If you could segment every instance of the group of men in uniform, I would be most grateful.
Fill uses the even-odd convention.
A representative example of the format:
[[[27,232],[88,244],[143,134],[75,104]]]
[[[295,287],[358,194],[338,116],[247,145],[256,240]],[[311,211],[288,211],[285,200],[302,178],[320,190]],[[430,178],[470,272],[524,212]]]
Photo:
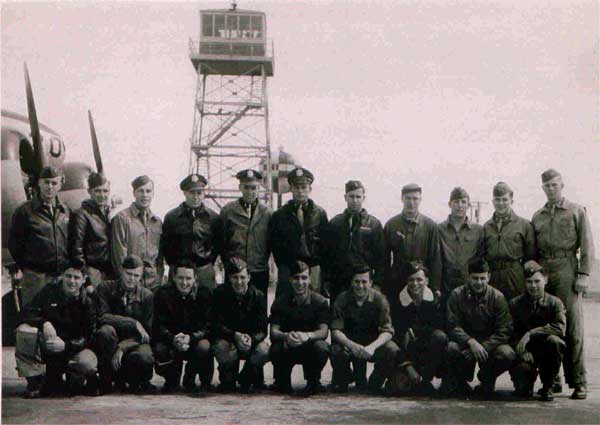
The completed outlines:
[[[438,224],[420,212],[422,189],[414,183],[402,187],[403,210],[384,225],[364,209],[366,187],[356,179],[345,184],[346,210],[332,219],[310,197],[314,175],[300,166],[288,174],[293,199],[275,212],[258,200],[262,174],[249,168],[236,174],[242,196],[224,206],[218,214],[205,205],[206,177],[194,173],[180,183],[185,201],[165,215],[164,223],[150,210],[155,184],[145,175],[132,180],[134,203],[114,216],[110,200],[110,183],[103,174],[92,173],[88,180],[89,198],[73,213],[57,198],[63,179],[60,169],[45,167],[39,175],[36,196],[15,211],[9,238],[9,249],[22,274],[22,311],[17,334],[16,356],[19,373],[28,379],[26,396],[35,397],[59,392],[101,394],[119,389],[139,393],[157,392],[150,381],[154,371],[165,378],[163,393],[209,391],[217,360],[221,391],[252,391],[264,389],[263,365],[272,361],[276,391],[291,392],[291,370],[301,363],[307,383],[303,392],[310,395],[322,392],[321,371],[329,359],[333,369],[331,391],[345,393],[351,384],[363,391],[471,397],[475,365],[479,365],[477,395],[491,397],[497,376],[509,369],[518,396],[531,397],[538,370],[542,381],[541,398],[548,401],[563,388],[558,373],[562,362],[567,384],[574,389],[572,399],[587,398],[581,294],[587,289],[594,247],[585,209],[561,196],[564,185],[560,174],[551,168],[542,174],[542,186],[548,201],[528,222],[513,211],[513,190],[503,181],[493,187],[494,216],[482,226],[468,220],[470,198],[460,186],[450,192],[448,219]],[[272,254],[278,273],[276,296],[268,316],[269,259]],[[219,256],[225,267],[225,283],[216,286],[214,264]],[[431,383],[435,376],[443,379],[438,391]],[[366,379],[367,362],[374,362],[373,373]],[[169,266],[167,282],[163,283],[164,262]]]

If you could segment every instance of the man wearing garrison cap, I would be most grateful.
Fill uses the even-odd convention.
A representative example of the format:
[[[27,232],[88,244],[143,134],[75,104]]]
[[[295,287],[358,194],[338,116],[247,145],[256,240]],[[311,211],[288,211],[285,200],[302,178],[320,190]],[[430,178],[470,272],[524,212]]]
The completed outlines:
[[[516,395],[527,398],[532,396],[534,383],[536,379],[538,370],[543,387],[539,393],[543,401],[553,401],[553,377],[558,373],[566,344],[563,340],[566,326],[566,316],[563,304],[560,300],[544,291],[548,279],[545,271],[537,262],[530,260],[524,264],[524,273],[526,281],[526,289],[525,293],[512,299],[509,305],[514,324],[514,331],[511,343],[517,354],[518,360],[515,366],[510,371],[515,388]]]
[[[269,241],[278,270],[277,295],[290,290],[289,279],[289,264],[299,260],[303,261],[311,267],[311,287],[317,291],[321,291],[321,272],[320,267],[323,257],[322,237],[328,220],[326,211],[315,203],[310,197],[314,176],[308,169],[298,167],[288,172],[288,181],[291,187],[292,199],[285,205],[273,213],[269,227]]]
[[[90,198],[83,201],[80,208],[72,212],[69,228],[69,250],[71,258],[84,262],[87,267],[88,276],[92,285],[96,286],[105,279],[114,279],[111,258],[111,227],[110,223],[111,205],[110,200],[111,186],[104,174],[92,172],[88,178],[88,191]]]
[[[131,184],[133,190],[134,202],[127,208],[119,212],[111,221],[112,233],[112,262],[114,270],[119,271],[124,259],[130,255],[140,256],[144,264],[142,280],[144,287],[154,290],[162,283],[163,271],[163,258],[160,248],[160,242],[162,230],[162,223],[159,217],[149,209],[154,196],[154,183],[148,176],[143,175],[134,179]]]
[[[335,216],[328,224],[323,236],[324,256],[323,264],[324,272],[324,281],[329,284],[330,301],[332,306],[338,294],[349,289],[352,276],[352,268],[354,263],[359,262],[367,264],[373,272],[373,284],[380,289],[383,283],[384,253],[385,245],[382,226],[379,220],[367,212],[363,207],[366,195],[365,188],[359,180],[350,180],[345,185],[345,194],[346,208],[344,212]]]
[[[141,285],[144,268],[143,260],[136,255],[128,255],[123,260],[120,268],[119,279],[115,281],[105,281],[96,288],[96,300],[99,329],[96,336],[95,350],[99,358],[98,369],[103,393],[111,393],[113,382],[121,389],[127,389],[134,393],[153,393],[157,390],[150,382],[153,375],[154,358],[150,345],[154,307],[152,292]]]
[[[402,276],[402,267],[407,262],[417,260],[423,262],[430,272],[429,284],[432,290],[439,293],[441,289],[441,258],[438,226],[434,221],[419,212],[419,207],[421,202],[422,190],[416,183],[406,184],[402,189],[402,195],[403,209],[401,213],[391,218],[384,227],[385,245],[385,276],[383,289],[389,300],[395,299],[406,283],[406,276]]]
[[[590,224],[584,207],[569,201],[562,196],[564,185],[561,174],[552,168],[542,173],[542,187],[548,202],[533,215],[532,221],[537,243],[537,258],[548,275],[547,292],[560,298],[565,306],[567,314],[566,342],[567,346],[563,360],[563,367],[566,383],[574,390],[571,397],[575,399],[583,399],[587,398],[584,346],[584,318],[582,308],[582,294],[586,291],[594,257],[594,247]],[[558,379],[555,392],[562,389]]]
[[[527,220],[517,215],[512,208],[513,200],[513,191],[507,183],[499,182],[493,187],[493,198],[494,214],[484,225],[485,256],[490,266],[490,285],[501,291],[505,296],[507,300],[511,300],[515,296],[523,294],[525,289],[525,279],[523,275],[523,263],[535,257],[535,237],[531,223]]]
[[[37,177],[37,190],[32,199],[26,202],[15,210],[9,232],[8,249],[18,267],[22,272],[21,286],[22,306],[26,306],[41,289],[48,283],[55,282],[62,273],[69,260],[68,251],[68,225],[70,214],[68,207],[59,200],[58,195],[64,180],[62,169],[53,166],[45,166]]]
[[[191,261],[196,266],[196,283],[211,290],[215,289],[215,274],[213,265],[220,252],[219,246],[220,242],[218,214],[204,203],[206,187],[208,183],[205,177],[199,174],[191,174],[182,180],[179,187],[183,193],[184,201],[166,214],[162,231],[161,248],[167,262],[171,268],[179,261],[185,259]]]
[[[453,289],[466,283],[469,279],[468,264],[471,259],[483,256],[483,230],[482,226],[469,220],[468,214],[470,206],[470,197],[466,190],[461,187],[455,187],[451,192],[449,201],[450,213],[447,219],[438,224],[442,262],[442,291],[445,300]]]
[[[447,302],[447,327],[450,340],[448,347],[448,367],[449,371],[442,384],[442,392],[447,395],[470,396],[471,388],[468,384],[473,378],[475,363],[479,365],[478,377],[481,384],[476,389],[476,394],[488,399],[493,395],[496,378],[511,367],[516,359],[516,355],[508,343],[512,333],[513,325],[507,302],[502,293],[488,285],[489,279],[489,266],[484,259],[476,258],[468,263],[469,282],[453,290]]]
[[[271,208],[260,201],[258,195],[263,176],[258,171],[251,169],[245,169],[237,173],[236,177],[239,181],[239,189],[242,195],[239,199],[227,203],[221,210],[219,217],[221,227],[222,245],[221,257],[225,265],[230,257],[238,257],[246,262],[252,285],[263,293],[266,312],[266,298],[269,282],[269,264],[270,248],[268,242],[268,228],[272,213]]]

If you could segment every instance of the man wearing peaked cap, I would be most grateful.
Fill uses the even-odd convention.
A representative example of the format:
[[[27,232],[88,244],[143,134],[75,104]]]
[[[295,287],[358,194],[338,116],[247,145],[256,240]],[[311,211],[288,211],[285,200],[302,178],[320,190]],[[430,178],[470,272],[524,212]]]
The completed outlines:
[[[324,282],[328,290],[332,307],[338,294],[349,289],[352,276],[352,265],[357,262],[365,263],[373,272],[373,284],[378,288],[382,288],[384,265],[384,250],[385,246],[382,226],[379,220],[367,212],[363,207],[366,196],[365,186],[358,180],[349,180],[345,185],[344,199],[346,203],[346,208],[343,213],[337,215],[329,222],[323,235],[324,256],[323,265]]]
[[[566,199],[563,195],[564,185],[561,174],[552,168],[541,173],[542,187],[548,202],[533,215],[532,222],[537,243],[536,257],[548,274],[548,292],[558,297],[565,306],[567,314],[566,340],[567,346],[563,360],[563,369],[567,384],[574,389],[571,398],[576,399],[585,399],[587,395],[586,369],[585,364],[582,301],[581,294],[585,292],[588,286],[594,255],[594,246],[590,223],[585,208]],[[560,381],[557,380],[556,390],[560,389]]]
[[[36,183],[37,189],[32,199],[19,206],[12,215],[12,222],[9,230],[8,247],[9,251],[18,267],[23,273],[21,284],[22,306],[26,306],[41,289],[48,283],[55,282],[62,273],[69,260],[68,249],[68,223],[71,215],[68,207],[59,200],[58,195],[64,179],[61,169],[53,166],[46,166],[40,172]]]
[[[164,224],[162,228],[161,249],[167,263],[171,268],[182,260],[187,260],[195,264],[195,277],[197,285],[209,288],[212,291],[216,286],[215,280],[214,263],[220,252],[220,235],[218,214],[204,203],[206,187],[208,183],[206,178],[199,174],[191,174],[181,181],[180,186],[185,200],[178,206],[168,212],[165,216]]]
[[[129,255],[139,256],[145,264],[142,280],[144,287],[154,290],[161,284],[164,270],[163,257],[160,248],[160,242],[162,230],[162,223],[159,217],[152,212],[150,208],[154,195],[154,183],[146,174],[135,178],[131,183],[134,200],[129,207],[119,212],[111,221],[112,242],[112,264],[115,271],[120,271],[124,259]]]
[[[514,323],[514,331],[511,340],[511,344],[515,350],[518,358],[516,363],[510,371],[517,396],[531,398],[538,370],[543,385],[540,394],[543,401],[552,401],[554,376],[558,373],[566,345],[563,339],[566,325],[566,318],[564,306],[561,300],[543,291],[549,278],[541,265],[531,259],[523,265],[526,282],[526,289],[525,293],[512,299],[509,304]]]
[[[114,279],[111,257],[111,226],[110,222],[111,206],[110,198],[111,188],[110,183],[104,174],[92,172],[88,178],[88,191],[90,198],[82,201],[81,208],[73,211],[69,225],[69,251],[71,258],[84,262],[87,266],[88,276],[93,288],[106,279]]]
[[[507,183],[499,182],[493,187],[492,196],[492,202],[495,210],[492,217],[484,224],[484,239],[485,257],[490,266],[490,285],[501,291],[508,301],[525,291],[525,281],[522,264],[535,256],[535,237],[531,223],[527,220],[517,215],[512,208],[513,202],[513,191]]]
[[[314,176],[310,171],[304,168],[296,168],[288,173],[288,180],[291,186],[292,198],[288,203],[273,213],[269,228],[269,241],[278,270],[277,295],[290,290],[289,281],[289,265],[298,260],[306,262],[311,268],[311,284],[314,290],[321,291],[321,265],[323,261],[324,250],[322,239],[328,220],[326,211],[315,203],[310,197]]]
[[[470,197],[467,191],[461,187],[455,187],[451,192],[449,201],[450,213],[447,219],[438,224],[442,264],[442,291],[445,300],[453,289],[466,283],[469,279],[468,264],[471,259],[483,256],[483,226],[470,221],[468,215],[470,204]]]
[[[385,245],[385,251],[384,264],[385,268],[384,291],[390,300],[395,299],[406,281],[406,276],[401,275],[403,264],[408,261],[421,260],[430,271],[430,287],[435,292],[441,292],[441,273],[442,267],[440,250],[439,233],[437,225],[433,220],[420,213],[419,208],[422,196],[422,190],[419,185],[412,183],[405,185],[402,189],[402,195],[403,209],[401,213],[391,218],[384,227]]]

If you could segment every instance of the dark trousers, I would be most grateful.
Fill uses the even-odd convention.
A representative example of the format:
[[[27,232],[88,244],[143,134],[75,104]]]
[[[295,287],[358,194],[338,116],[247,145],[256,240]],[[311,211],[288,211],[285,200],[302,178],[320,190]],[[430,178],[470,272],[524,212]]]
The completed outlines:
[[[504,372],[510,369],[514,364],[516,360],[516,355],[512,348],[506,344],[501,344],[488,354],[488,360],[484,363],[479,365],[479,369],[478,378],[482,385],[494,387],[496,378]],[[474,370],[476,362],[473,358],[467,359],[466,355],[470,350],[467,348],[462,350],[456,342],[449,342],[447,354],[448,362],[448,375],[455,383],[464,383],[472,381],[474,377]]]
[[[187,351],[183,352],[176,350],[173,345],[160,342],[154,345],[153,350],[156,362],[156,372],[165,378],[167,385],[178,385],[180,380],[183,367],[183,360],[187,361],[184,379],[184,384],[188,383],[193,384],[197,373],[202,383],[211,384],[214,372],[214,365],[210,342],[206,339],[193,341]]]
[[[332,343],[330,356],[333,370],[332,383],[335,385],[347,385],[354,380],[359,387],[366,385],[366,361],[358,358],[354,357],[349,349],[342,345],[337,343]],[[369,361],[375,363],[373,372],[369,378],[368,387],[375,389],[380,388],[393,370],[399,349],[393,341],[389,341],[374,351],[373,357]],[[352,362],[353,370],[349,367]]]
[[[321,372],[325,365],[329,357],[329,344],[323,340],[317,341],[309,341],[298,347],[290,347],[285,343],[281,341],[273,342],[270,349],[269,356],[273,365],[275,382],[281,388],[289,388],[291,385],[291,372],[295,364],[302,364],[305,379],[309,382],[316,382],[320,381]]]
[[[238,349],[235,343],[223,339],[219,339],[214,343],[213,348],[214,355],[219,365],[219,379],[221,384],[228,385],[234,384],[238,381],[243,385],[260,385],[264,382],[263,367],[268,360],[269,352],[269,346],[267,342],[263,341],[254,346],[249,350],[244,352]],[[240,359],[246,359],[245,363],[241,373],[239,373]]]
[[[406,361],[410,361],[421,376],[425,382],[430,382],[435,376],[442,377],[444,373],[448,343],[448,337],[442,330],[436,329],[429,335],[411,340],[405,350],[400,350],[397,361],[401,364]]]
[[[525,348],[534,356],[534,363],[527,363],[519,359],[516,364],[510,371],[511,377],[516,388],[532,388],[536,379],[538,371],[540,376],[541,381],[544,387],[551,387],[553,383],[554,377],[559,371],[566,344],[560,337],[553,335],[549,336],[543,335],[539,337],[533,337]]]
[[[103,325],[98,331],[96,335],[96,352],[99,358],[98,370],[103,381],[123,381],[128,383],[131,388],[136,388],[141,383],[152,379],[154,360],[152,350],[149,344],[139,344],[127,351],[124,355],[121,362],[121,368],[117,371],[113,370],[111,362],[120,340],[114,327],[107,325]]]

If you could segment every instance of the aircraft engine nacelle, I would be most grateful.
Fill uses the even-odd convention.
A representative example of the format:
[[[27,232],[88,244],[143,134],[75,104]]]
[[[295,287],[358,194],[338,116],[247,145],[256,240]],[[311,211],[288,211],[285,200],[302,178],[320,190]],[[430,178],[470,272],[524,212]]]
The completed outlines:
[[[87,181],[88,177],[94,170],[89,165],[79,162],[67,162],[62,166],[65,178],[62,188],[59,194],[59,198],[72,210],[80,208],[82,200],[83,200],[89,197],[87,190]]]

